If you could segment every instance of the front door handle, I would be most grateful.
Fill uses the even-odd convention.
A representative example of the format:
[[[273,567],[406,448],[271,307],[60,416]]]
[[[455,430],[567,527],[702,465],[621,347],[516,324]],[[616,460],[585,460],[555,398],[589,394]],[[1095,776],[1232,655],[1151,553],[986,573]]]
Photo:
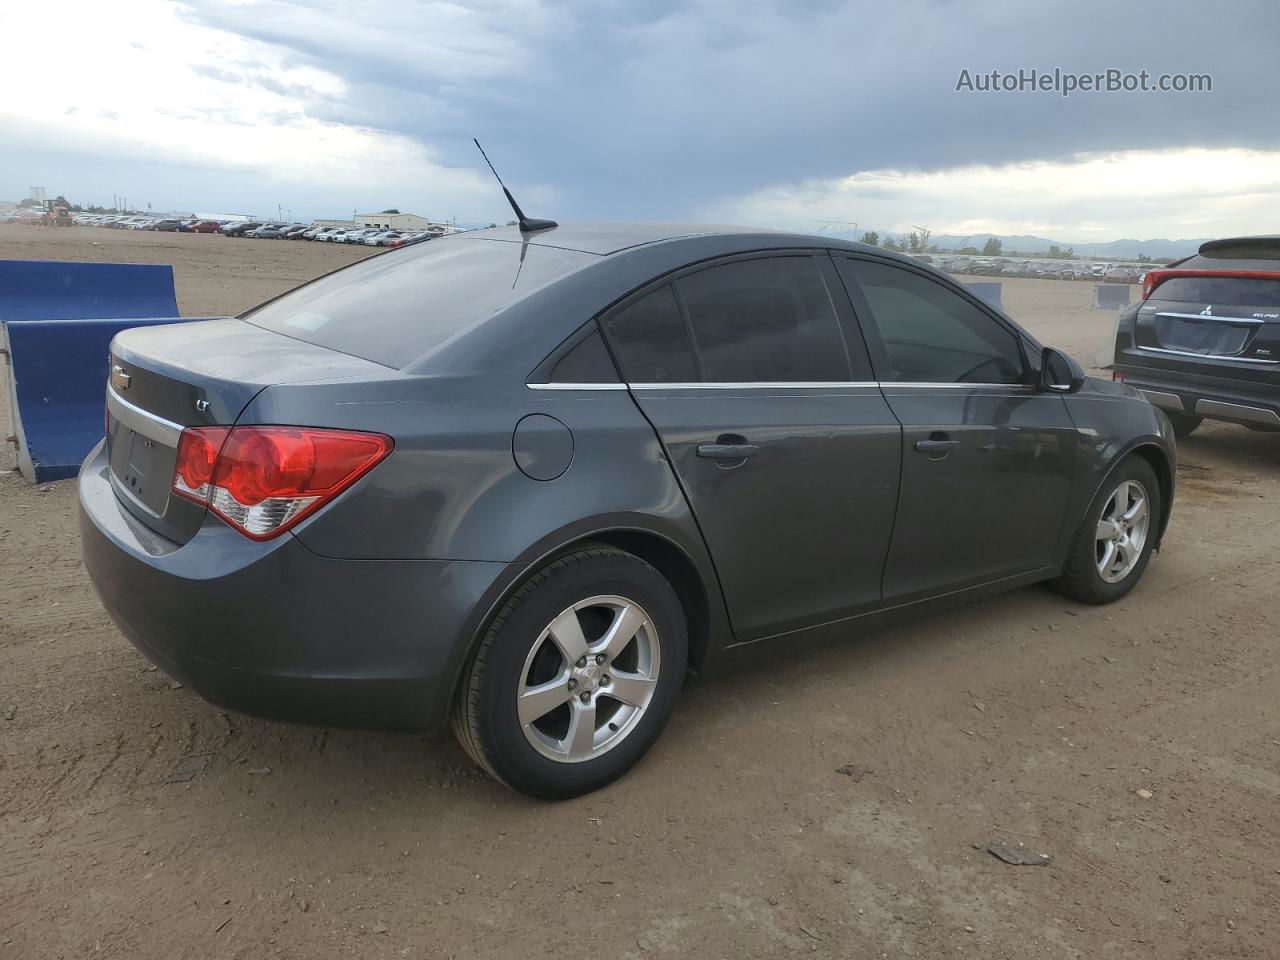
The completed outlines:
[[[748,443],[705,443],[697,446],[696,455],[701,458],[736,461],[755,456],[759,450],[758,446]]]
[[[950,453],[952,449],[959,445],[959,441],[952,439],[945,432],[934,431],[928,439],[916,441],[914,447],[915,451],[927,454],[931,460],[939,460],[944,458]]]

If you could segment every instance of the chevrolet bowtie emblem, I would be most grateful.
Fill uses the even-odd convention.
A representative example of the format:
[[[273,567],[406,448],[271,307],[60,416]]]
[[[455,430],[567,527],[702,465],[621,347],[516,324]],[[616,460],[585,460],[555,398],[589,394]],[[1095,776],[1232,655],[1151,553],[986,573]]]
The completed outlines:
[[[118,391],[125,391],[130,387],[131,377],[120,365],[113,365],[111,371],[111,385]]]

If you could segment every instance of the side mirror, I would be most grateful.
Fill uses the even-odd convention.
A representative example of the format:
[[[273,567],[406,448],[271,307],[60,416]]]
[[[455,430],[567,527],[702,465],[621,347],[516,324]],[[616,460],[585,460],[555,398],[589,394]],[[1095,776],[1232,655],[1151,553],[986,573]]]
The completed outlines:
[[[1060,350],[1046,346],[1042,352],[1039,376],[1039,385],[1042,390],[1067,394],[1079,391],[1086,379],[1083,369],[1074,358]]]

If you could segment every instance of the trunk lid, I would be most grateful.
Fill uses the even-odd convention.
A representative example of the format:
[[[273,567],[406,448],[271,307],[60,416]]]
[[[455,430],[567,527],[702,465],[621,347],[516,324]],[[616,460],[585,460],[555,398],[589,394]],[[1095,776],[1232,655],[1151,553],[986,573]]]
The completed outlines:
[[[384,366],[277,334],[235,319],[125,330],[116,336],[110,348],[110,373],[107,388],[106,442],[113,486],[121,502],[143,523],[162,536],[182,544],[191,538],[204,520],[205,508],[170,493],[178,438],[184,426],[233,425],[252,398],[269,385],[389,374]]]
[[[1222,367],[1230,364],[1233,378],[1271,382],[1280,381],[1280,274],[1274,278],[1215,275],[1179,276],[1175,274],[1159,284],[1138,311],[1134,333],[1135,346],[1180,367],[1203,367],[1206,374],[1221,376]]]

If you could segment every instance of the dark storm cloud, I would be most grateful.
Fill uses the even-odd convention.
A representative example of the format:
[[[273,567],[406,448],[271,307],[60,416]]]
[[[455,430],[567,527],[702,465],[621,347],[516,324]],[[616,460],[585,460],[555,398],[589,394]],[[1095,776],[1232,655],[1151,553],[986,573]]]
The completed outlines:
[[[269,0],[231,6],[197,0],[188,7],[189,18],[283,48],[291,61],[331,71],[347,82],[346,94],[309,103],[313,116],[404,132],[434,147],[445,164],[476,165],[469,137],[479,135],[511,182],[548,184],[559,194],[556,216],[679,216],[710,201],[774,184],[883,168],[928,170],[965,164],[1065,158],[1080,152],[1191,146],[1276,147],[1280,131],[1272,122],[1275,84],[1269,80],[1280,23],[1280,4],[1243,0],[1210,10],[1148,4],[983,2],[708,2],[480,3],[467,6],[431,2],[299,3]],[[1107,70],[1212,74],[1213,93],[1078,94],[1066,99],[1051,93],[955,93],[959,73],[1059,68],[1080,74]]]

